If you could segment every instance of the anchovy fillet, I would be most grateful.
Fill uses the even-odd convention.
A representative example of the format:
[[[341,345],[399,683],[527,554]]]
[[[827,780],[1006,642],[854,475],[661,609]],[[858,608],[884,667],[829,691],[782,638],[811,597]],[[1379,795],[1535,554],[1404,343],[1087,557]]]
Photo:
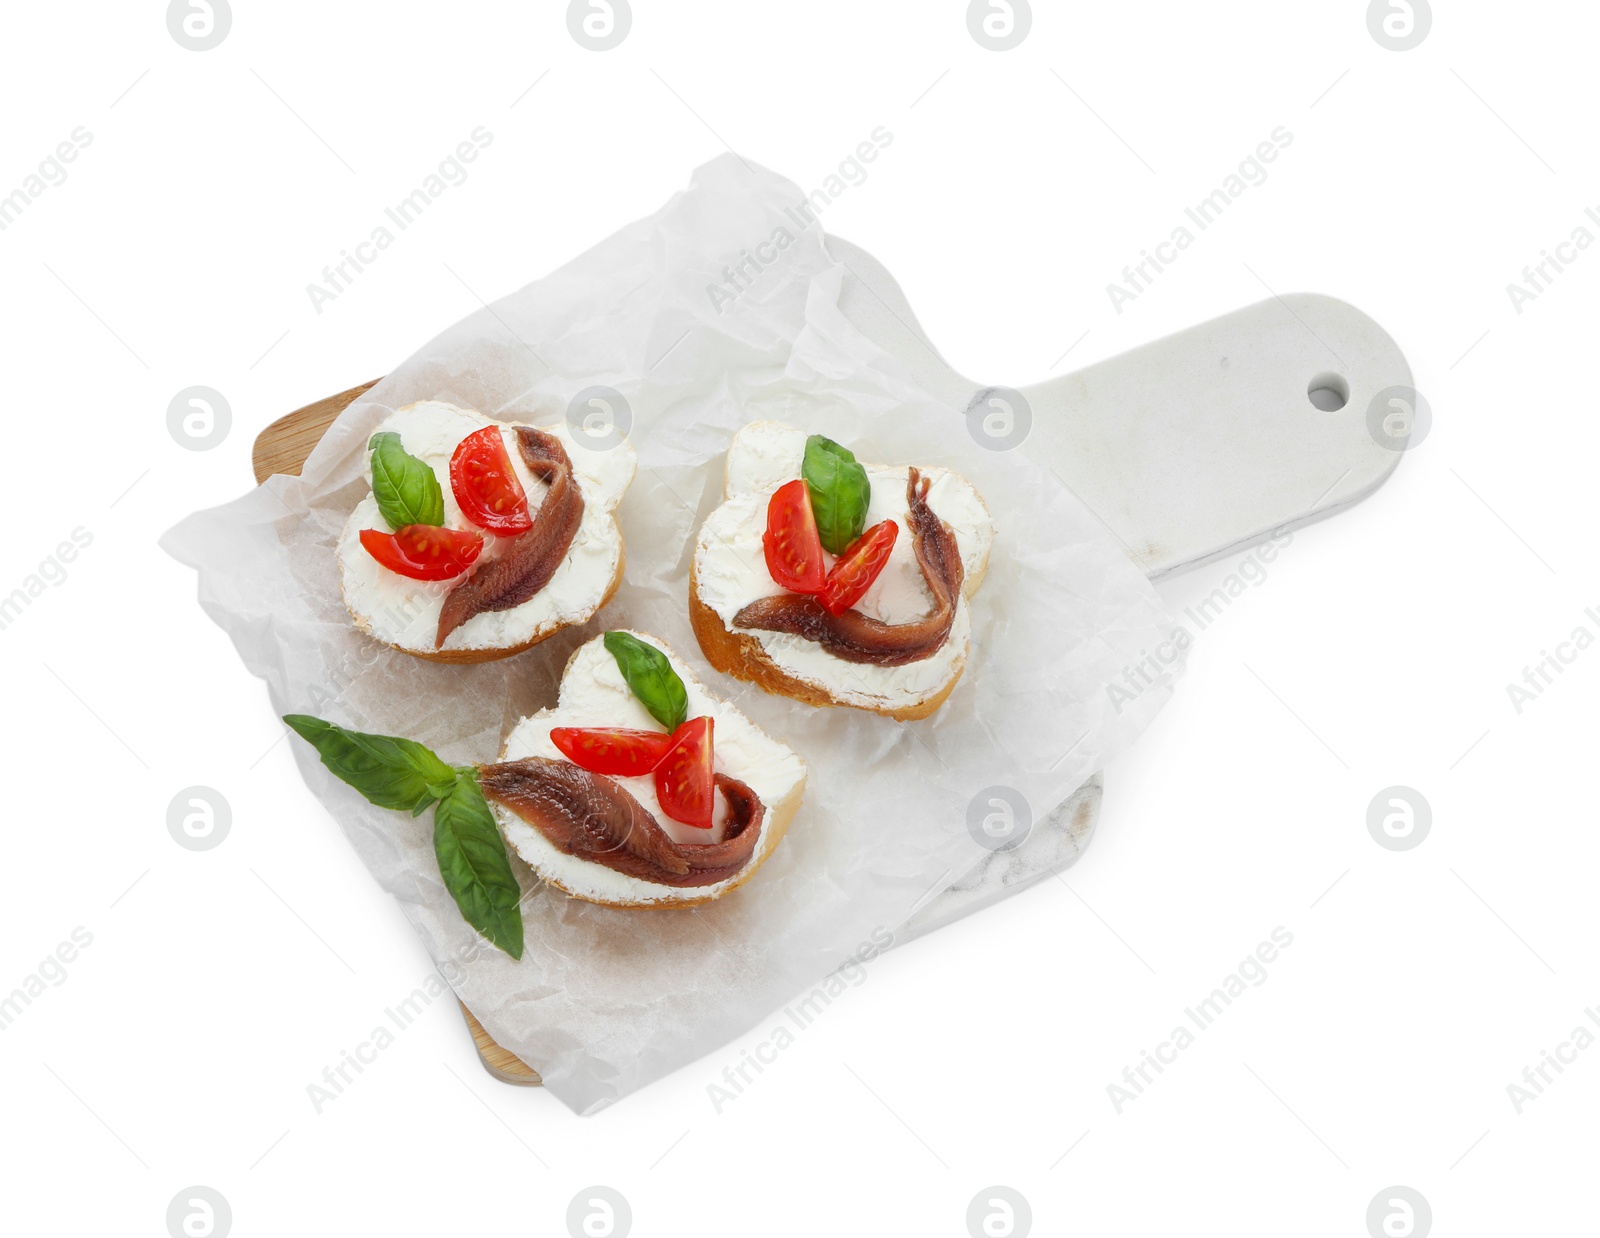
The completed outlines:
[[[512,538],[502,554],[479,565],[449,592],[441,609],[435,647],[442,647],[449,634],[481,612],[508,610],[529,600],[545,587],[563,561],[582,520],[585,505],[569,459],[558,438],[534,427],[518,426],[517,441],[522,458],[533,475],[549,486],[528,530]]]
[[[930,480],[913,468],[909,470],[907,494],[914,553],[935,605],[925,617],[908,623],[888,624],[853,609],[835,617],[814,598],[788,592],[751,602],[734,616],[733,626],[739,628],[789,633],[817,643],[844,661],[894,667],[933,657],[949,638],[963,581],[963,566],[954,532],[927,505]]]
[[[616,781],[567,762],[535,757],[480,767],[479,778],[484,795],[524,819],[562,852],[640,879],[679,888],[714,884],[736,874],[750,861],[761,831],[765,808],[748,785],[725,774],[716,774],[715,783],[728,802],[729,814],[721,843],[681,844],[669,837],[649,810]]]

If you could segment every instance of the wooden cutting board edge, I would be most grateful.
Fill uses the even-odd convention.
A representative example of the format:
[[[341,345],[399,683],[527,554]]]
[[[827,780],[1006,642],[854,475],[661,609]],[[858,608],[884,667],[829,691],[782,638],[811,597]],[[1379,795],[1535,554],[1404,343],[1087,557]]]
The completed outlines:
[[[381,380],[373,380],[295,410],[269,424],[254,440],[252,462],[257,485],[275,474],[299,475],[306,459],[337,416],[357,398]],[[462,1003],[461,1009],[484,1068],[496,1080],[519,1086],[539,1086],[542,1082],[537,1072],[515,1055],[495,1042],[468,1008]]]

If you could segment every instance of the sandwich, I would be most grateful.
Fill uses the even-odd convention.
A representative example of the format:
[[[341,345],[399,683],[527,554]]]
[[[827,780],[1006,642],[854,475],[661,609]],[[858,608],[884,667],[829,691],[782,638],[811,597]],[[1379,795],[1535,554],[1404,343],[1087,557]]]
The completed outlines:
[[[741,428],[730,445],[725,472],[725,501],[705,519],[697,539],[690,574],[689,605],[691,624],[706,658],[719,670],[814,707],[853,707],[908,721],[929,717],[947,700],[966,666],[971,640],[970,600],[983,580],[995,531],[987,506],[970,482],[947,468],[864,464],[844,445],[776,422],[762,421]]]
[[[478,412],[433,400],[408,405],[392,414],[369,440],[365,474],[370,490],[347,520],[337,546],[343,600],[359,630],[416,658],[462,664],[511,656],[593,616],[611,599],[622,579],[626,552],[614,512],[636,471],[636,454],[626,441],[600,449],[587,445],[563,423],[545,427],[500,422]]]
[[[644,633],[613,630],[582,645],[564,669],[557,705],[520,720],[507,737],[499,764],[484,769],[481,782],[506,838],[523,860],[550,884],[580,899],[621,907],[684,907],[716,899],[748,881],[778,846],[802,800],[807,770],[800,757],[761,730],[732,704],[712,696],[665,643]]]

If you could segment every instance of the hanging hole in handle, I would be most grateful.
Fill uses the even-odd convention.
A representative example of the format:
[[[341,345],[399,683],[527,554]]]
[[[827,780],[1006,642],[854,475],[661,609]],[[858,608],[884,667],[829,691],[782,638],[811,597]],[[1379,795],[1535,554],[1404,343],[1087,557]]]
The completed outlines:
[[[1345,406],[1349,398],[1348,382],[1340,375],[1332,372],[1324,372],[1316,375],[1310,381],[1307,392],[1309,399],[1313,406],[1322,411],[1338,411]]]

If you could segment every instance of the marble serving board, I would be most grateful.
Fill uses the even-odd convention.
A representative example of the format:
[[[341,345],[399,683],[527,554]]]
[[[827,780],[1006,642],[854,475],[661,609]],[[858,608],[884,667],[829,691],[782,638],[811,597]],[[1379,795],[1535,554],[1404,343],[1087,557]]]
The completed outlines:
[[[981,384],[961,376],[945,362],[921,328],[895,279],[869,253],[831,236],[829,250],[848,269],[841,305],[858,328],[898,360],[918,383],[955,412],[980,418],[993,413],[1024,432],[1017,449],[1051,468],[1101,520],[1152,579],[1204,564],[1355,504],[1383,483],[1404,453],[1374,427],[1372,410],[1382,396],[1413,386],[1409,368],[1397,345],[1377,323],[1343,301],[1301,292],[1263,301],[1069,374],[1018,389]],[[894,938],[897,945],[929,933],[1071,865],[1087,846],[1097,819],[1104,783],[1098,773],[1039,821],[1020,846],[993,854],[977,869],[926,902]],[[253,462],[257,483],[276,473],[295,474],[336,416],[378,379],[293,411],[265,428],[254,443]],[[461,1007],[488,1073],[506,1083],[537,1085],[538,1073],[492,1040],[465,1006]]]

